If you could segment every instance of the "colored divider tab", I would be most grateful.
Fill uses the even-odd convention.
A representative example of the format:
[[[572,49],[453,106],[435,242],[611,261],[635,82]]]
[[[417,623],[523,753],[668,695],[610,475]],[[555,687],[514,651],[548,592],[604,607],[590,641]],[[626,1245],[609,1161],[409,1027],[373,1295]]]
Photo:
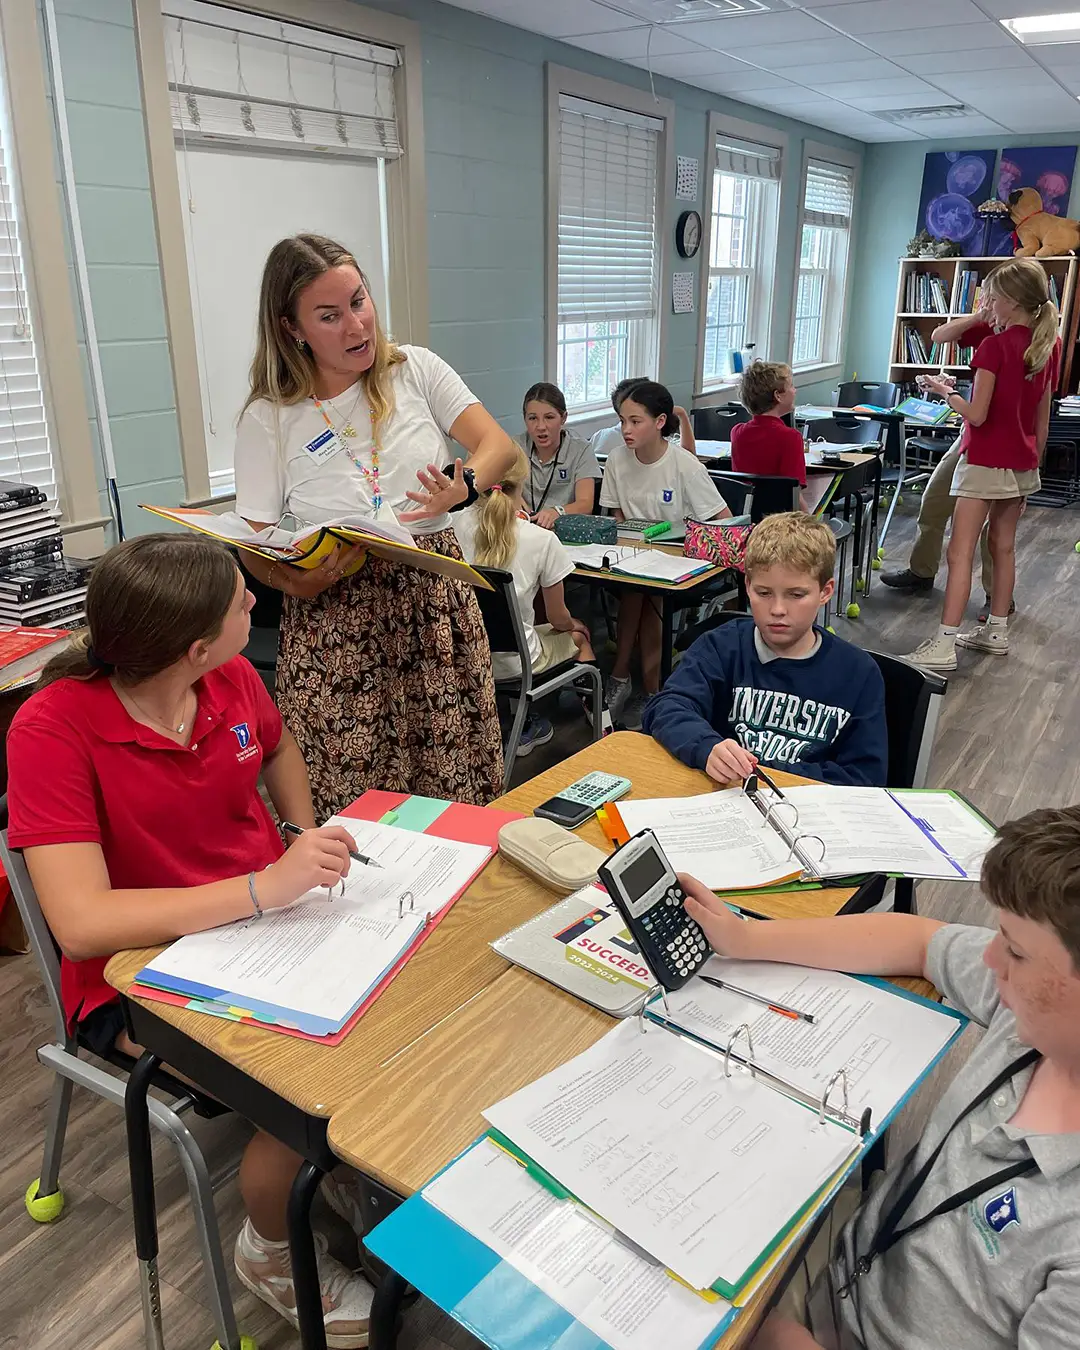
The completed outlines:
[[[451,804],[449,801],[428,798],[413,795],[408,797],[393,809],[396,817],[393,823],[399,828],[422,833],[428,829]]]

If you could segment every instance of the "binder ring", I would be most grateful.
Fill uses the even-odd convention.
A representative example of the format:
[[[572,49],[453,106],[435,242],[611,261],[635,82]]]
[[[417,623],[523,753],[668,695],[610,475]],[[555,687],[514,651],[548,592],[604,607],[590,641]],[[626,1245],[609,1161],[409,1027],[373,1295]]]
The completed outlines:
[[[797,806],[792,802],[786,799],[777,799],[770,803],[765,812],[763,823],[763,828],[768,828],[771,821],[771,816],[774,811],[781,807],[786,807],[794,812],[794,816],[788,828],[793,828],[798,825],[799,813]]]
[[[399,898],[398,905],[398,918],[401,919],[406,911],[411,913],[415,908],[415,897],[411,891],[403,891]]]
[[[848,1082],[845,1068],[840,1068],[830,1077],[823,1091],[819,1106],[818,1122],[819,1126],[825,1123],[829,1097],[833,1087],[838,1080],[842,1082],[843,1094],[843,1113],[846,1118],[848,1113],[849,1101]]]
[[[657,992],[660,993],[666,1013],[670,1014],[666,988],[658,982],[644,993],[637,1014],[639,1034],[646,1035],[647,1027],[645,1014],[648,1007],[652,1002]]]
[[[827,852],[827,846],[820,836],[812,834],[801,834],[795,839],[791,849],[792,856],[798,857],[796,850],[802,849],[803,841],[810,840],[815,840],[820,846],[821,852],[815,861],[820,864],[824,862]]]
[[[733,1046],[744,1033],[748,1044],[750,1057],[747,1064],[752,1076],[756,1076],[755,1067],[753,1061],[754,1052],[751,1029],[748,1023],[742,1023],[737,1027],[728,1040],[724,1055],[724,1071],[725,1077],[731,1078],[730,1063],[730,1058]]]

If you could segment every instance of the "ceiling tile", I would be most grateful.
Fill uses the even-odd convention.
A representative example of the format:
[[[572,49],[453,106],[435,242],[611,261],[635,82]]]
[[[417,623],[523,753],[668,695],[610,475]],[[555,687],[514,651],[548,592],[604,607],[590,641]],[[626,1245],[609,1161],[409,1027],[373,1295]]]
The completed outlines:
[[[836,63],[823,63],[801,73],[802,81],[809,87],[814,88],[887,79],[900,79],[908,82],[917,81],[915,77],[898,65],[871,54],[867,54],[861,61]],[[789,77],[795,78],[795,72],[787,71]]]
[[[768,91],[784,89],[801,89],[801,86],[792,83],[777,75],[751,68],[744,72],[726,72],[711,76],[702,77],[699,83],[704,87],[714,92],[737,94],[741,95],[753,91]]]
[[[799,109],[803,110],[812,109],[821,110],[843,105],[823,94],[818,96],[812,91],[802,87],[793,85],[790,90],[778,89],[770,92],[770,96],[774,101],[777,108],[782,108],[793,115],[802,115],[793,111]]]
[[[849,62],[866,56],[865,48],[848,38],[841,36],[828,36],[802,42],[787,42],[742,48],[738,48],[741,59],[770,70],[782,70],[797,67],[811,66],[819,62]]]
[[[993,80],[1008,80],[1008,74],[997,75],[997,71],[1019,70],[1037,68],[1034,61],[1021,48],[1009,46],[977,50],[965,49],[939,50],[912,53],[894,57],[896,63],[916,74],[930,76],[944,72],[980,71],[994,71]],[[1080,65],[1080,54],[1073,59]]]
[[[971,0],[906,0],[905,4],[894,0],[863,0],[863,2],[836,6],[814,6],[809,12],[850,35],[879,34],[894,31],[907,31],[944,25],[955,25],[985,21],[985,16]]]
[[[1075,12],[1076,8],[1075,0],[979,0],[980,8],[996,19],[1023,17],[1046,14]]]
[[[653,56],[673,55],[697,52],[701,50],[667,27],[645,25],[619,31],[580,36],[574,39],[574,45],[615,59],[644,58],[647,52]]]
[[[991,91],[1003,104],[1020,95],[1049,95],[1060,90],[1060,85],[1044,71],[1035,68],[1031,71],[1008,71],[998,73],[999,79],[993,77],[995,73],[961,72],[954,74],[939,73],[933,77],[934,82],[945,92],[954,97],[968,102]]]
[[[948,51],[954,49],[986,49],[1000,45],[1016,51],[1017,45],[1001,26],[987,20],[981,23],[955,25],[951,23],[934,27],[929,33],[919,28],[861,35],[859,39],[874,51],[894,59],[909,53],[925,52],[930,46],[939,51]],[[837,16],[843,11],[837,9]]]
[[[651,64],[654,72],[687,82],[694,83],[701,76],[728,71],[744,71],[748,68],[745,62],[724,53],[708,51],[695,51],[671,56],[657,56],[653,52]]]
[[[723,19],[686,21],[677,24],[678,31],[701,45],[724,51],[738,51],[744,47],[826,38],[832,35],[829,30],[807,14],[793,10],[789,11]]]
[[[621,29],[627,26],[627,17],[591,0],[544,0],[543,5],[531,3],[527,0],[449,0],[457,7],[488,16],[516,26],[559,38],[572,37],[582,34]]]
[[[835,98],[847,102],[857,98],[879,95],[896,99],[895,106],[913,106],[925,102],[941,102],[940,92],[912,75],[895,78],[850,80],[835,83],[828,72],[822,72],[820,77],[814,76],[806,81],[810,87],[823,90]]]
[[[1069,68],[1080,64],[1080,42],[1063,43],[1041,46],[1030,49],[1033,53],[1037,53],[1036,59],[1042,64],[1050,69]]]

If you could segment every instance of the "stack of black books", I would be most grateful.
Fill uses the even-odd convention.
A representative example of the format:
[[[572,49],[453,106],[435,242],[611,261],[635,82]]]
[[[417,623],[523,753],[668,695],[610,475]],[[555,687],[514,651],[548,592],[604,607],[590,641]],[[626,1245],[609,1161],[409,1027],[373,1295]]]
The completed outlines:
[[[85,621],[85,597],[89,566],[65,561],[62,538],[55,509],[48,505],[46,495],[33,485],[13,480],[0,480],[0,627],[80,627]]]

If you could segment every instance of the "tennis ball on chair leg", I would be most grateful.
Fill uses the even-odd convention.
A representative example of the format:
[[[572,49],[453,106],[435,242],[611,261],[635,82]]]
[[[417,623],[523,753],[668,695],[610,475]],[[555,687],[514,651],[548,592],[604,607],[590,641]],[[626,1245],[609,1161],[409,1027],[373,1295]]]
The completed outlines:
[[[850,619],[857,619],[860,615],[860,606],[856,601],[848,604],[846,611],[846,616]]]
[[[30,1185],[25,1194],[25,1206],[30,1217],[39,1223],[51,1223],[61,1216],[64,1206],[64,1196],[62,1190],[58,1187],[55,1193],[45,1196],[38,1196],[40,1178],[36,1178]]]

